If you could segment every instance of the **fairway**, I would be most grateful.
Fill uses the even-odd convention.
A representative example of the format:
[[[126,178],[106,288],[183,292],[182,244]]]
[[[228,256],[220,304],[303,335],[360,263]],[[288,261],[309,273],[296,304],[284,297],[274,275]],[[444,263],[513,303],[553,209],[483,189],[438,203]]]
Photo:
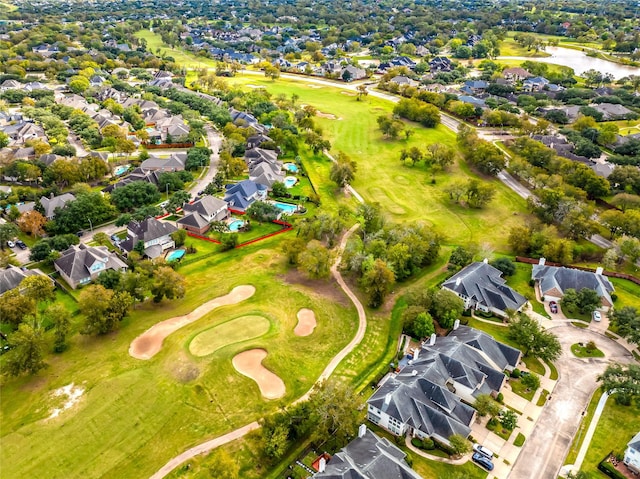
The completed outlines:
[[[240,317],[206,330],[196,335],[189,344],[189,351],[195,356],[200,357],[208,355],[228,345],[260,337],[268,332],[271,324],[269,320],[263,316],[255,315],[249,315]]]
[[[313,85],[303,78],[299,80],[279,79],[274,82],[259,75],[244,74],[228,79],[229,83],[244,88],[264,87],[274,95],[297,95],[299,103],[312,105],[321,112],[334,115],[337,119],[315,118],[332,144],[332,153],[343,152],[355,160],[358,166],[353,186],[367,201],[379,203],[391,222],[425,221],[446,237],[446,242],[453,244],[487,243],[498,251],[508,251],[507,239],[510,228],[527,220],[526,201],[496,179],[489,179],[476,174],[461,160],[447,171],[435,174],[435,184],[431,174],[423,165],[405,166],[400,162],[400,151],[416,146],[423,151],[433,142],[455,145],[455,134],[441,124],[436,129],[427,129],[417,124],[406,122],[413,135],[408,139],[386,140],[378,128],[376,117],[392,113],[393,102],[369,96],[358,102],[351,92],[337,87]],[[481,178],[492,183],[496,194],[493,200],[485,209],[470,209],[451,202],[443,189],[454,181],[466,181],[472,178]],[[320,168],[328,173],[331,162],[323,155],[313,157],[314,170]],[[324,189],[330,187],[337,191],[324,177],[316,188]]]

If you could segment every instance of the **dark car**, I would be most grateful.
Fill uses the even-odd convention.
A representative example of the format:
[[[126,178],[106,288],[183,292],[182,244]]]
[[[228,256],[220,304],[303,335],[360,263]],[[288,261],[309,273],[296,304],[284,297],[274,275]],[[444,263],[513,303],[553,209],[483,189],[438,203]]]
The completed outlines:
[[[558,311],[558,306],[556,302],[557,301],[550,301],[549,306],[551,313],[556,314]]]
[[[76,233],[77,237],[82,237],[84,233],[83,231],[79,231]]]
[[[22,240],[17,240],[15,243],[19,248],[24,250],[25,248],[26,250],[27,246]]]
[[[477,452],[472,455],[472,460],[481,466],[489,471],[493,470],[494,466],[491,460],[482,454],[481,454]]]

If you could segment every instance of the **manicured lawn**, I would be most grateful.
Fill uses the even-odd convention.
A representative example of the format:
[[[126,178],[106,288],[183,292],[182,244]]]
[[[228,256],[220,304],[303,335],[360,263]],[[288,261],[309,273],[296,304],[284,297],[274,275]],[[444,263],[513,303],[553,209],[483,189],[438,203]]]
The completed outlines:
[[[514,441],[514,445],[518,447],[521,447],[524,443],[526,438],[525,437],[522,433],[518,433],[518,434],[515,440]]]
[[[546,361],[546,364],[549,366],[550,370],[550,379],[555,380],[557,380],[559,376],[557,369],[553,363],[549,361]]]
[[[513,38],[516,33],[514,32],[509,32],[506,38],[501,42],[499,47],[500,51],[500,56],[510,56],[531,57],[533,58],[538,57],[547,57],[551,55],[542,50],[537,52],[533,49],[529,50],[517,44]]]
[[[548,397],[550,393],[548,390],[544,389],[541,393],[539,397],[537,402],[537,406],[542,406],[546,403],[547,397]]]
[[[640,286],[632,282],[627,280],[609,277],[609,279],[614,286],[616,294],[618,298],[615,302],[615,308],[621,308],[625,306],[631,306],[640,309]]]
[[[249,347],[263,347],[270,353],[263,365],[284,379],[287,390],[283,403],[291,402],[308,390],[327,363],[353,336],[358,321],[354,309],[310,289],[284,283],[279,278],[286,270],[277,239],[271,239],[254,246],[215,255],[195,263],[182,265],[179,271],[187,276],[187,295],[183,300],[139,304],[116,333],[97,338],[76,335],[71,340],[70,349],[63,354],[47,357],[49,367],[35,378],[22,378],[4,381],[1,402],[3,436],[0,440],[0,461],[13,467],[3,469],[3,477],[147,477],[170,458],[191,446],[246,424],[275,410],[280,403],[263,400],[255,383],[234,371],[231,361],[232,356]],[[223,307],[169,336],[159,354],[149,361],[138,361],[128,355],[129,345],[134,338],[160,320],[187,313],[207,300],[228,293],[235,285],[252,284],[257,288],[253,298],[232,307]],[[191,358],[186,349],[189,340],[199,332],[240,316],[257,314],[268,317],[275,325],[266,336],[226,347],[205,358]],[[79,403],[56,419],[47,420],[51,408],[53,391],[72,382],[86,389]],[[311,338],[293,336],[297,311],[304,306],[314,309],[319,324]]]
[[[250,221],[251,227],[250,231],[244,231],[238,232],[238,244],[239,244],[256,239],[283,229],[283,226],[273,223],[263,223],[251,220],[243,217],[242,219]],[[232,234],[230,233],[219,233],[211,232],[210,237],[220,240],[225,235]]]
[[[531,401],[535,393],[535,390],[529,388],[525,385],[518,379],[510,378],[509,383],[514,393],[530,401]]]
[[[178,63],[188,68],[196,68],[204,66],[211,67],[215,67],[215,61],[202,57],[197,56],[178,48],[172,48],[164,44],[160,35],[148,30],[140,30],[134,34],[138,38],[144,38],[147,42],[147,49],[157,55],[171,57]]]
[[[536,298],[535,292],[533,287],[528,284],[531,278],[532,267],[530,264],[520,263],[514,263],[516,267],[515,275],[505,277],[507,284],[515,290],[527,298],[532,306],[533,311],[537,312],[545,317],[549,317],[543,306]]]
[[[577,357],[582,358],[591,358],[593,357],[600,358],[605,356],[603,352],[597,348],[591,349],[593,350],[588,350],[584,345],[577,343],[571,346],[571,350],[573,354]]]
[[[489,423],[487,424],[487,428],[503,439],[508,440],[512,433],[512,431],[508,429],[502,427],[502,425],[498,422],[494,425]]]
[[[469,209],[452,203],[443,189],[453,181],[480,178],[462,162],[452,166],[449,171],[435,175],[436,184],[431,184],[431,173],[422,166],[403,166],[399,160],[401,149],[415,146],[424,149],[427,145],[437,142],[451,144],[455,143],[455,135],[442,125],[434,129],[427,129],[415,124],[406,125],[416,133],[409,139],[385,140],[378,129],[376,119],[380,115],[390,114],[393,106],[391,102],[369,96],[359,103],[351,92],[332,87],[308,84],[303,77],[299,81],[280,79],[274,82],[258,75],[239,75],[229,79],[229,83],[244,87],[248,85],[263,87],[273,94],[298,95],[300,103],[313,105],[319,112],[333,114],[337,119],[316,118],[317,124],[321,126],[332,144],[332,153],[342,151],[356,161],[358,168],[353,186],[366,200],[379,203],[392,222],[426,221],[440,231],[451,244],[490,243],[498,250],[508,251],[507,238],[509,229],[527,218],[525,201],[496,179],[488,179],[495,187],[496,197],[485,209]],[[312,177],[317,188],[327,180],[325,175],[318,184]],[[322,173],[327,173],[330,166],[328,162]]]
[[[541,362],[538,358],[525,356],[523,360],[527,367],[530,372],[537,374],[544,377],[545,372],[545,368]]]
[[[201,357],[211,354],[224,347],[240,342],[263,336],[269,331],[271,323],[268,318],[258,315],[246,315],[231,320],[214,327],[198,333],[193,337],[189,343],[189,350],[194,356]]]
[[[605,477],[597,471],[597,465],[611,450],[615,453],[623,454],[628,442],[640,429],[640,415],[637,408],[633,406],[621,406],[616,404],[613,395],[607,401],[599,421],[582,466],[582,470],[596,477]]]

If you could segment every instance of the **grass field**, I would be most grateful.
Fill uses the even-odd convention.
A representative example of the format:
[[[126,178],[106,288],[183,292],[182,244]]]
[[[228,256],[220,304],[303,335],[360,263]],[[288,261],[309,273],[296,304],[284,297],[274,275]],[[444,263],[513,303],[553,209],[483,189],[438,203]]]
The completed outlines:
[[[594,415],[596,407],[603,393],[601,389],[598,388],[594,393],[587,408],[587,410],[574,437],[570,450],[565,460],[565,464],[573,464],[576,459],[583,441],[586,432]]]
[[[529,57],[534,58],[547,57],[551,55],[542,50],[537,52],[534,50],[528,50],[516,43],[513,38],[516,34],[516,32],[509,32],[506,38],[501,42],[499,47],[500,51],[500,56],[508,56]]]
[[[197,333],[189,343],[189,351],[195,356],[200,357],[209,355],[226,346],[230,346],[240,342],[247,341],[263,336],[269,331],[271,323],[266,317],[254,314],[239,317],[204,331]]]
[[[191,53],[178,48],[172,48],[164,44],[160,35],[148,30],[141,30],[135,33],[136,38],[144,38],[147,42],[147,49],[151,52],[160,56],[172,57],[176,62],[188,68],[197,68],[205,66],[211,68],[215,68],[216,61],[203,57],[199,57]]]
[[[50,366],[36,377],[5,380],[2,386],[0,462],[12,466],[3,469],[3,478],[36,477],[147,477],[170,458],[191,446],[246,424],[278,408],[280,402],[263,401],[256,383],[233,370],[230,358],[244,349],[261,347],[270,351],[265,366],[285,380],[287,394],[282,401],[287,404],[307,391],[326,364],[353,336],[357,323],[355,311],[345,301],[327,297],[310,288],[287,284],[281,278],[287,266],[279,252],[277,238],[240,250],[219,254],[179,268],[187,278],[187,294],[184,300],[163,302],[159,307],[149,303],[138,306],[115,333],[99,338],[75,336],[67,353],[46,358]],[[238,284],[253,284],[257,290],[253,298],[236,306],[220,308],[168,337],[161,352],[150,361],[137,361],[126,352],[132,340],[156,322],[191,311],[204,301],[225,294]],[[240,316],[257,314],[267,317],[273,325],[267,335],[226,347],[205,358],[196,358],[188,353],[188,341],[199,332]],[[48,419],[53,402],[52,392],[72,382],[86,389],[79,403],[56,419]],[[319,323],[311,339],[293,336],[297,310],[307,306],[316,312]]]
[[[609,279],[614,286],[616,294],[618,298],[615,303],[615,308],[621,308],[625,306],[630,306],[635,307],[640,310],[640,286],[632,282],[627,280],[609,277]]]
[[[332,153],[343,151],[358,163],[358,168],[353,186],[366,200],[379,203],[392,222],[426,221],[447,237],[447,242],[454,244],[489,243],[497,250],[509,250],[506,241],[508,231],[511,227],[522,222],[527,215],[524,200],[496,179],[486,179],[495,185],[496,197],[485,209],[473,210],[451,203],[443,189],[453,181],[479,177],[468,168],[464,162],[459,162],[448,171],[435,176],[436,183],[432,184],[431,175],[423,166],[405,167],[399,162],[400,150],[416,146],[423,149],[429,144],[437,142],[453,144],[455,140],[454,134],[442,125],[434,129],[427,129],[415,124],[406,124],[415,132],[408,141],[403,139],[392,141],[384,139],[377,127],[376,118],[380,115],[392,113],[392,102],[368,96],[365,100],[357,102],[352,92],[332,87],[306,84],[304,78],[299,81],[280,79],[274,82],[258,75],[240,75],[229,79],[229,83],[245,88],[263,87],[273,94],[297,95],[300,103],[313,105],[319,112],[333,114],[337,119],[319,118],[315,119],[332,143]],[[328,171],[331,164],[327,162],[323,170]]]
[[[604,357],[604,353],[600,350],[596,348],[589,350],[584,346],[580,344],[576,343],[571,346],[571,351],[576,357],[581,358]]]
[[[623,454],[628,442],[640,429],[640,415],[637,408],[633,406],[622,406],[616,404],[613,396],[608,399],[599,421],[594,435],[592,439],[586,455],[581,469],[589,474],[594,478],[604,478],[605,476],[597,470],[597,465],[611,450],[615,453]]]

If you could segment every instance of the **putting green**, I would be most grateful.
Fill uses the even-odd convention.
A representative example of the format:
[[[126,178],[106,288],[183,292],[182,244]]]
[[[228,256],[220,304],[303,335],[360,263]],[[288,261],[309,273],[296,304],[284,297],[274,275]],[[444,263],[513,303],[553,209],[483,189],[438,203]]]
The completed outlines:
[[[258,315],[249,315],[240,317],[203,331],[194,337],[189,345],[189,350],[194,356],[201,357],[211,354],[223,347],[236,343],[259,337],[267,333],[270,327],[270,322],[266,317]]]

